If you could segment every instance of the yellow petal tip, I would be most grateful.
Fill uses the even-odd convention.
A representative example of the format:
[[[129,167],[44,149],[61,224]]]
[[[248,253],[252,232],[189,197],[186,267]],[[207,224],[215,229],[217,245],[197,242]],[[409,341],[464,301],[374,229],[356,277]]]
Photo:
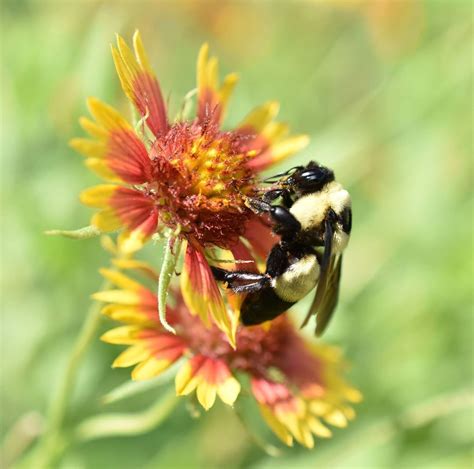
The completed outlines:
[[[86,98],[86,102],[88,106],[93,106],[97,105],[98,102],[101,102],[96,97],[90,96]]]
[[[80,143],[82,139],[80,138],[73,138],[69,140],[68,145],[73,149],[78,151],[81,145]]]

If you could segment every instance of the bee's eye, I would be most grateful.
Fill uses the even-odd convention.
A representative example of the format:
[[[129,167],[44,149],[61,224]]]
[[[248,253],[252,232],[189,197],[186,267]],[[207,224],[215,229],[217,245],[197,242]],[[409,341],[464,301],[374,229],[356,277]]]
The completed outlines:
[[[314,192],[319,190],[327,183],[335,179],[332,170],[322,166],[317,167],[307,168],[301,171],[297,171],[288,179],[288,183],[294,186],[299,190],[305,192]]]

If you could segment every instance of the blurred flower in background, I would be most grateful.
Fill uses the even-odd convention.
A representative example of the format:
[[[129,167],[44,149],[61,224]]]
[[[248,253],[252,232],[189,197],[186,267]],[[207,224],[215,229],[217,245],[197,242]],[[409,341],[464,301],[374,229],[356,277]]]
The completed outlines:
[[[205,248],[214,247],[230,250],[234,255],[248,258],[263,256],[259,249],[262,239],[271,241],[271,232],[245,204],[245,197],[253,194],[258,172],[288,157],[307,145],[309,139],[303,135],[287,137],[287,125],[274,121],[279,107],[276,102],[269,102],[255,109],[233,131],[224,131],[220,128],[229,97],[237,81],[236,74],[229,74],[220,86],[218,80],[218,60],[209,56],[207,44],[200,49],[197,65],[197,103],[196,118],[189,121],[180,115],[175,123],[170,122],[158,82],[150,67],[140,36],[137,31],[134,36],[134,54],[119,35],[112,53],[123,90],[140,115],[140,120],[134,128],[113,108],[95,99],[88,99],[89,109],[96,121],[81,118],[81,126],[91,135],[92,139],[76,138],[71,141],[72,146],[87,157],[86,165],[105,179],[114,183],[94,187],[83,192],[80,197],[84,204],[101,209],[92,219],[92,224],[103,232],[123,230],[126,238],[122,245],[126,251],[132,252],[141,248],[144,241],[167,228],[176,234],[176,240],[186,239],[185,258],[181,281],[184,299],[192,312],[208,322],[210,317],[234,344],[236,319],[226,308],[206,259]],[[179,257],[180,245],[173,239],[169,245]]]
[[[187,395],[196,391],[197,400],[207,410],[213,406],[217,396],[225,403],[232,406],[241,392],[241,385],[237,378],[244,374],[250,384],[246,392],[252,394],[259,406],[262,416],[273,431],[284,443],[291,446],[294,439],[310,449],[314,444],[313,434],[324,438],[331,436],[331,430],[322,422],[343,428],[355,414],[349,404],[361,401],[361,394],[345,382],[342,375],[345,366],[339,350],[320,344],[311,344],[302,338],[286,315],[264,325],[238,329],[235,350],[226,342],[224,334],[216,327],[205,327],[199,319],[191,315],[179,292],[175,292],[175,305],[168,310],[169,321],[176,331],[176,336],[164,330],[156,318],[157,296],[141,283],[116,270],[102,269],[102,275],[118,288],[96,293],[93,298],[110,303],[102,309],[104,315],[126,324],[105,332],[102,338],[105,342],[129,346],[114,360],[113,367],[133,367],[132,376],[134,380],[150,379],[160,375],[173,364],[182,360],[175,379],[177,395]],[[155,282],[158,276],[147,264],[130,259],[116,262],[116,266],[128,269],[134,273],[143,272]]]
[[[257,36],[261,30],[264,19],[263,15],[259,12],[257,3],[243,2],[222,1],[218,2],[208,1],[190,1],[179,4],[173,4],[172,7],[177,15],[182,14],[184,9],[186,15],[193,21],[200,25],[201,27],[218,40],[220,46],[230,50],[234,57],[244,56],[248,59],[250,57],[256,57],[259,55],[258,48],[248,47],[242,47],[242,43],[250,42],[252,37]],[[242,30],[246,30],[246,34],[242,35]]]
[[[420,40],[423,29],[423,2],[418,0],[330,0],[335,6],[345,9],[355,11],[363,17],[365,21],[375,47],[380,54],[387,57],[399,55],[414,47]]]

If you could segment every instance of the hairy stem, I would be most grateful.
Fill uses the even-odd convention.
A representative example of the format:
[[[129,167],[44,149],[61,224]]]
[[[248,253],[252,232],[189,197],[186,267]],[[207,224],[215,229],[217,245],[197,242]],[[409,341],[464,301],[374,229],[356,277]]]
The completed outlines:
[[[182,240],[178,237],[170,237],[165,245],[164,251],[164,255],[159,277],[157,297],[158,295],[158,308],[159,318],[162,325],[166,330],[176,335],[175,329],[166,321],[166,308],[169,285],[174,274],[181,247]]]
[[[96,237],[103,233],[96,227],[92,225],[75,230],[48,230],[43,233],[50,236],[63,236],[68,238],[81,240]]]

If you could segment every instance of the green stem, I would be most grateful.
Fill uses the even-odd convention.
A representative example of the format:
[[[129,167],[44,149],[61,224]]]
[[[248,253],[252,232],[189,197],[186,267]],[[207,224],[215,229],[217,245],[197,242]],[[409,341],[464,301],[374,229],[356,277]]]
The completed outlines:
[[[172,237],[171,235],[166,244],[164,250],[164,255],[159,277],[157,294],[158,298],[158,310],[160,322],[165,329],[174,334],[176,334],[176,332],[172,326],[166,321],[166,308],[169,285],[174,274],[181,247],[182,240],[178,237]]]
[[[132,413],[110,413],[94,416],[82,422],[78,427],[75,433],[78,440],[82,441],[119,436],[132,436],[147,433],[159,426],[173,411],[180,401],[173,388],[164,394],[150,407],[144,411]]]
[[[87,314],[86,319],[79,334],[69,357],[65,372],[61,380],[56,394],[52,401],[47,415],[45,432],[39,442],[33,458],[33,467],[44,469],[50,467],[58,456],[60,451],[61,439],[61,431],[70,399],[75,386],[78,370],[84,356],[90,344],[95,337],[101,320],[101,302],[94,302],[91,306]],[[110,281],[105,281],[101,287],[101,290],[109,289],[111,285]]]

